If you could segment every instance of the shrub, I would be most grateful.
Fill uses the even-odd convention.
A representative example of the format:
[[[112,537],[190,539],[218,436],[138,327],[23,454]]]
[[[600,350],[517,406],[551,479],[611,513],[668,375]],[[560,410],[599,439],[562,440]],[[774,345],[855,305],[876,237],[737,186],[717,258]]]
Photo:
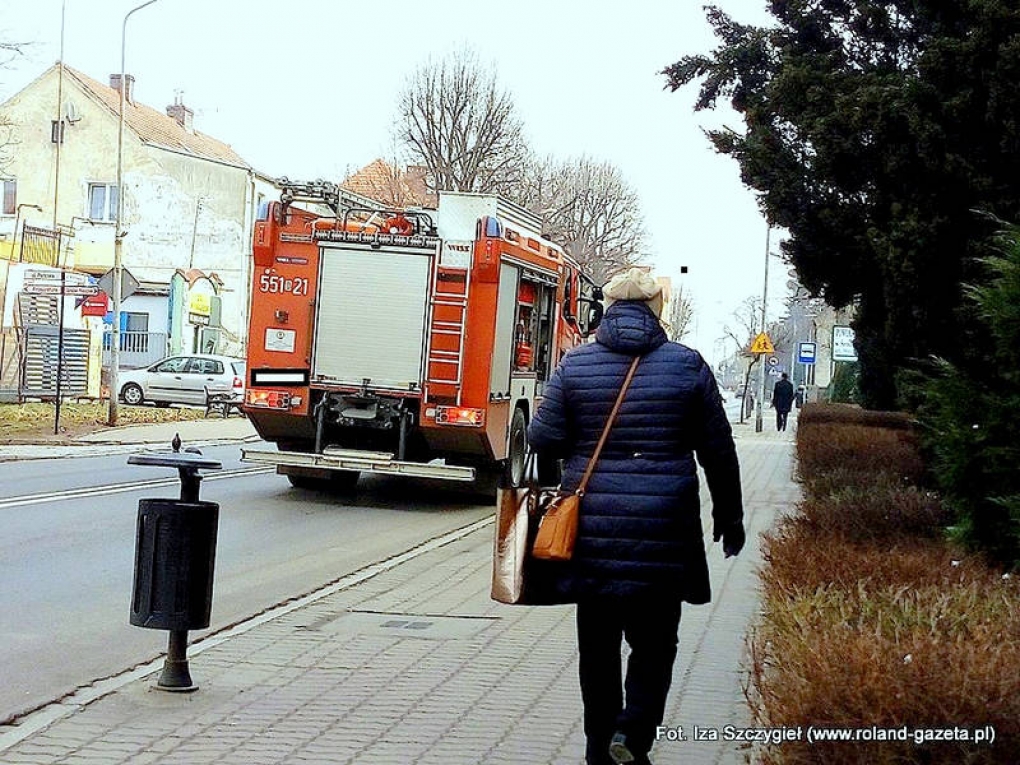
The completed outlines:
[[[924,444],[937,486],[960,515],[959,538],[1008,564],[1020,562],[1020,426],[1020,229],[1011,226],[998,239],[998,254],[985,259],[986,277],[982,284],[965,287],[970,309],[976,317],[973,330],[978,345],[960,367],[937,358],[908,388],[908,395],[917,403]]]
[[[828,474],[838,474],[841,481],[849,485],[871,486],[877,479],[916,484],[924,477],[924,466],[917,449],[915,435],[910,431],[867,426],[823,422],[814,424],[799,423],[796,446],[798,465],[798,477],[807,484],[808,493],[818,492],[818,487],[811,484],[817,479],[825,481]]]
[[[911,732],[920,728],[994,726],[996,745],[966,743],[862,742],[815,743],[787,742],[760,752],[760,763],[822,763],[826,765],[942,762],[1014,763],[1020,740],[1020,641],[1003,637],[1020,635],[1020,591],[1015,580],[1005,580],[976,566],[948,588],[942,582],[915,587],[863,581],[855,587],[831,585],[798,591],[795,598],[768,596],[761,624],[748,639],[752,678],[748,692],[757,726],[829,726],[856,729],[909,727]]]
[[[859,362],[840,362],[835,365],[835,370],[828,391],[829,402],[858,403],[863,399],[860,387],[860,377],[861,371]]]
[[[914,419],[906,413],[863,409],[858,405],[833,403],[809,403],[804,405],[798,417],[798,427],[823,423],[836,423],[866,425],[896,429],[911,429],[915,424]]]
[[[793,515],[782,519],[763,537],[762,616],[747,641],[751,672],[746,691],[757,727],[812,727],[839,728],[876,738],[878,729],[908,736],[908,740],[792,741],[756,747],[753,761],[770,765],[887,765],[907,763],[1014,763],[1020,745],[1020,581],[989,567],[983,557],[946,543],[943,532],[952,515],[936,494],[910,485],[924,474],[915,432],[906,417],[890,418],[891,427],[878,427],[854,407],[825,407],[814,410],[798,424],[797,457],[805,495]],[[912,739],[927,729],[989,730],[994,728],[995,746],[962,741],[920,742]]]
[[[853,590],[865,582],[868,586],[911,587],[932,584],[948,587],[958,584],[974,574],[985,570],[984,562],[978,557],[966,555],[934,539],[899,539],[880,546],[871,541],[855,541],[840,533],[818,533],[815,526],[800,516],[783,522],[762,537],[763,558],[767,564],[759,575],[768,598],[786,599],[834,585]]]
[[[888,477],[877,476],[869,485],[846,483],[839,487],[830,477],[829,482],[813,482],[816,487],[825,487],[827,491],[810,493],[798,506],[803,521],[811,526],[814,534],[823,538],[837,534],[843,534],[853,541],[873,541],[882,545],[892,544],[907,537],[941,537],[953,517],[934,493],[903,484]],[[847,473],[841,470],[836,475],[843,478]]]

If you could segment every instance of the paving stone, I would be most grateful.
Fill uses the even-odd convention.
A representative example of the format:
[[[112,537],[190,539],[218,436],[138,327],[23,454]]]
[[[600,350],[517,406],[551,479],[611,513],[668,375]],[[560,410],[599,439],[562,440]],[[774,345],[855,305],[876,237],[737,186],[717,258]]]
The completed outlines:
[[[582,763],[584,746],[572,607],[522,608],[494,604],[488,597],[491,526],[340,592],[336,593],[204,651],[193,663],[203,688],[185,704],[151,690],[152,678],[135,682],[0,753],[0,762],[16,765],[144,765],[149,762],[236,765],[342,765],[502,765]],[[790,478],[791,440],[745,433],[739,438],[749,545],[737,560],[724,560],[717,544],[708,551],[715,601],[710,605],[683,609],[680,650],[664,723],[692,731],[694,726],[751,725],[742,687],[745,680],[744,634],[760,608],[756,571],[761,562],[757,536],[796,500],[797,488]],[[746,752],[730,742],[659,741],[653,750],[655,765],[744,763]],[[434,622],[435,638],[366,625],[362,612],[385,612]],[[443,633],[442,616],[492,617],[469,634]],[[711,534],[710,500],[704,498],[703,527]]]

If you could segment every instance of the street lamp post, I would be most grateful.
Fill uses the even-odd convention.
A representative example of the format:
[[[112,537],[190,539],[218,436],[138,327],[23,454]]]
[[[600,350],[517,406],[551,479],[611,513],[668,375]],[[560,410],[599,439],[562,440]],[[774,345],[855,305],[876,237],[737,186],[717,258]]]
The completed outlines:
[[[122,229],[124,196],[122,183],[123,167],[123,141],[125,121],[126,79],[125,55],[127,22],[132,14],[152,4],[158,0],[149,0],[131,9],[124,17],[122,25],[119,113],[116,180],[117,196],[115,231],[113,277],[111,351],[111,366],[109,380],[109,405],[108,424],[112,426],[117,424],[118,414],[118,384],[120,356],[120,331],[123,269],[122,260],[122,244],[125,233]]]
[[[0,293],[0,337],[0,379],[2,379],[6,358],[6,343],[7,333],[3,323],[3,310],[6,303],[10,269],[14,261],[14,253],[17,248],[17,241],[22,207],[29,207],[42,213],[42,208],[38,205],[27,203],[21,203],[16,206],[16,214],[12,239],[12,248],[7,266],[4,271],[3,289]],[[19,251],[19,262],[21,262],[21,255]]]
[[[21,209],[26,207],[31,208],[39,212],[43,211],[39,205],[27,203],[19,203],[16,208],[16,214],[14,226],[12,245],[11,262],[13,262],[13,255],[14,249],[17,249],[17,242],[19,230],[19,226],[21,217]],[[19,263],[23,260],[19,251]]]

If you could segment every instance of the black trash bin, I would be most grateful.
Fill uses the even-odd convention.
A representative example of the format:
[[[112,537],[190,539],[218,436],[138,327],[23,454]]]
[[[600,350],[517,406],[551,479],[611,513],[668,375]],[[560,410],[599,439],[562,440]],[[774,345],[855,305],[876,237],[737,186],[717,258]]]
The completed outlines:
[[[193,630],[206,628],[210,625],[219,504],[205,501],[188,502],[171,499],[141,499],[138,506],[135,573],[130,619],[132,625],[153,629],[172,630]]]
[[[198,689],[191,679],[187,658],[187,634],[189,630],[207,628],[210,623],[219,504],[199,500],[200,469],[221,469],[221,462],[202,457],[198,450],[179,451],[181,443],[178,435],[172,443],[174,452],[133,455],[127,460],[131,464],[177,468],[181,482],[180,499],[141,499],[138,508],[134,581],[130,618],[131,625],[169,631],[168,651],[163,670],[156,687],[164,690],[188,692]]]

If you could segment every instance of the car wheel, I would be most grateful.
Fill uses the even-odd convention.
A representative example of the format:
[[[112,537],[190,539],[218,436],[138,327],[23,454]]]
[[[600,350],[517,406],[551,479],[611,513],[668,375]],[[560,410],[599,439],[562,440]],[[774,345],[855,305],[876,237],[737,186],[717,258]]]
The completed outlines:
[[[142,403],[144,397],[143,392],[140,386],[134,383],[129,383],[122,388],[121,393],[121,398],[126,404],[133,405],[137,405]]]

